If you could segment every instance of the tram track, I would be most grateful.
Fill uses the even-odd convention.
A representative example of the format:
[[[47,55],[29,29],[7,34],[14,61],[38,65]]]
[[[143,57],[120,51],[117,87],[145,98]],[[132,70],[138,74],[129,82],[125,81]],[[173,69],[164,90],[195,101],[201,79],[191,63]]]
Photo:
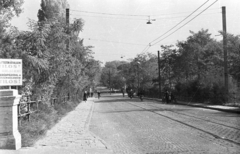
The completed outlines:
[[[229,139],[218,135],[211,132],[195,126],[182,121],[175,118],[173,118],[169,116],[165,115],[153,110],[145,108],[145,107],[140,106],[128,101],[128,103],[132,105],[145,110],[161,116],[171,120],[182,124],[186,126],[190,127],[194,129],[205,133],[212,136],[217,139],[223,140],[234,144],[238,146],[240,146],[240,142]],[[192,116],[182,113],[171,111],[167,110],[167,111],[178,114],[190,117],[191,118],[193,118],[204,121],[205,122],[211,123],[215,125],[219,125],[221,127],[225,127],[236,130],[236,131],[240,131],[240,129],[235,127],[230,126],[208,120],[201,118],[195,117],[197,116]],[[147,106],[151,106],[158,109],[162,109],[153,105],[147,104],[146,104]]]
[[[227,125],[217,122],[212,121],[205,118],[196,117],[194,114],[190,115],[182,113],[177,112],[175,111],[167,110],[168,112],[172,112],[177,114],[187,116],[193,118],[202,120],[208,122],[220,125],[226,127],[234,129],[238,131],[240,131],[240,128],[235,127]],[[159,108],[159,107],[152,105],[148,104],[148,106],[156,107]]]
[[[202,120],[208,122],[220,125],[224,127],[226,127],[237,130],[238,131],[240,131],[240,128],[235,127],[227,125],[217,122],[215,122],[211,120],[207,119],[203,117],[204,118],[196,117],[196,114],[190,114],[192,115],[176,112],[177,111],[172,111],[173,108],[169,108],[171,109],[166,109],[164,110],[170,112],[175,113],[181,115],[187,116],[193,118]],[[155,108],[162,109],[154,105],[148,104],[145,105],[150,106]]]

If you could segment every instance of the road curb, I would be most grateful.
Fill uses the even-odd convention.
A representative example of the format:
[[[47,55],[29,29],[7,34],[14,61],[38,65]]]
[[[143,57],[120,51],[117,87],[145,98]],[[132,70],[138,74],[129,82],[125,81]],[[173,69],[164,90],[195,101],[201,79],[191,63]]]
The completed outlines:
[[[240,114],[240,110],[228,109],[224,109],[211,107],[198,105],[189,104],[181,103],[176,103],[179,104],[188,106],[197,107],[209,109],[221,111],[226,112],[235,113]]]
[[[92,113],[94,108],[94,103],[92,100],[91,104],[92,103],[90,110],[85,123],[84,128],[85,130],[89,130],[89,125],[92,117]],[[90,102],[85,102],[88,103]]]
[[[209,109],[221,111],[223,112],[234,113],[240,114],[240,109],[235,109],[237,110],[231,109],[225,109],[212,107],[200,105],[185,103],[178,102],[175,104],[179,104],[188,106],[197,107]],[[159,99],[155,98],[150,98],[144,97],[143,99],[152,100],[157,101],[160,102],[158,101],[163,102]]]
[[[109,150],[109,152],[112,152],[110,145],[108,145],[105,141],[95,134],[89,130],[90,123],[92,118],[94,107],[95,109],[95,103],[94,101],[95,97],[92,101],[91,99],[91,103],[92,103],[90,111],[85,124],[84,129],[88,131],[88,133],[92,135],[92,136],[98,140],[104,145],[106,150]]]

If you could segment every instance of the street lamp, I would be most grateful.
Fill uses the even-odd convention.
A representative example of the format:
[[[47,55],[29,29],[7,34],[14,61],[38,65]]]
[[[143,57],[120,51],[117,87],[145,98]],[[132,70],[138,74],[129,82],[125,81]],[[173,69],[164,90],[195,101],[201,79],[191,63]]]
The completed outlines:
[[[148,16],[148,20],[146,24],[152,24],[151,21],[156,21],[156,19],[150,19],[150,16]]]

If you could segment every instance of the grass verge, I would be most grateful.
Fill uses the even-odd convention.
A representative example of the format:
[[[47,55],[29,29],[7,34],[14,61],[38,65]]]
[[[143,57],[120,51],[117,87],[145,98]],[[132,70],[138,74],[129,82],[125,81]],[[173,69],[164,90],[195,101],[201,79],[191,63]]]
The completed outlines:
[[[36,112],[30,115],[30,121],[28,122],[29,121],[23,119],[21,120],[21,124],[19,127],[19,131],[22,137],[22,146],[25,147],[33,146],[35,142],[41,138],[46,134],[47,130],[51,129],[59,120],[69,112],[75,109],[75,108],[78,104],[79,101],[68,101],[64,103],[55,104],[55,106],[53,107],[49,107],[48,105],[44,104],[39,104],[38,112]]]

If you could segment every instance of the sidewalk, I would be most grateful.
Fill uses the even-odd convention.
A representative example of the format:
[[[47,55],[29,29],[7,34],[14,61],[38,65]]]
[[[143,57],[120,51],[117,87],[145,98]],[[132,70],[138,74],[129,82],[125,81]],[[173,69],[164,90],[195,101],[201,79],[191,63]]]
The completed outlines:
[[[210,105],[199,103],[189,102],[177,101],[176,105],[177,104],[185,105],[189,106],[198,107],[210,109],[217,110],[225,112],[237,113],[240,114],[240,108],[238,107],[229,106],[219,105]],[[154,98],[150,98],[144,97],[144,99],[146,99],[158,101],[163,101],[160,99]],[[173,104],[175,103],[170,103]]]
[[[0,154],[50,154],[48,153],[55,154],[108,154],[112,153],[111,149],[106,145],[106,143],[98,137],[89,131],[89,125],[91,118],[94,106],[94,98],[89,98],[87,102],[81,102],[75,109],[69,113],[56,124],[52,129],[48,131],[45,137],[36,142],[34,146],[32,147],[23,148],[19,150],[0,150]]]
[[[210,109],[217,110],[225,112],[237,113],[240,114],[240,108],[238,107],[229,106],[219,105],[211,105],[203,104],[199,103],[187,102],[178,101],[177,104],[187,105],[189,106],[200,107]]]

